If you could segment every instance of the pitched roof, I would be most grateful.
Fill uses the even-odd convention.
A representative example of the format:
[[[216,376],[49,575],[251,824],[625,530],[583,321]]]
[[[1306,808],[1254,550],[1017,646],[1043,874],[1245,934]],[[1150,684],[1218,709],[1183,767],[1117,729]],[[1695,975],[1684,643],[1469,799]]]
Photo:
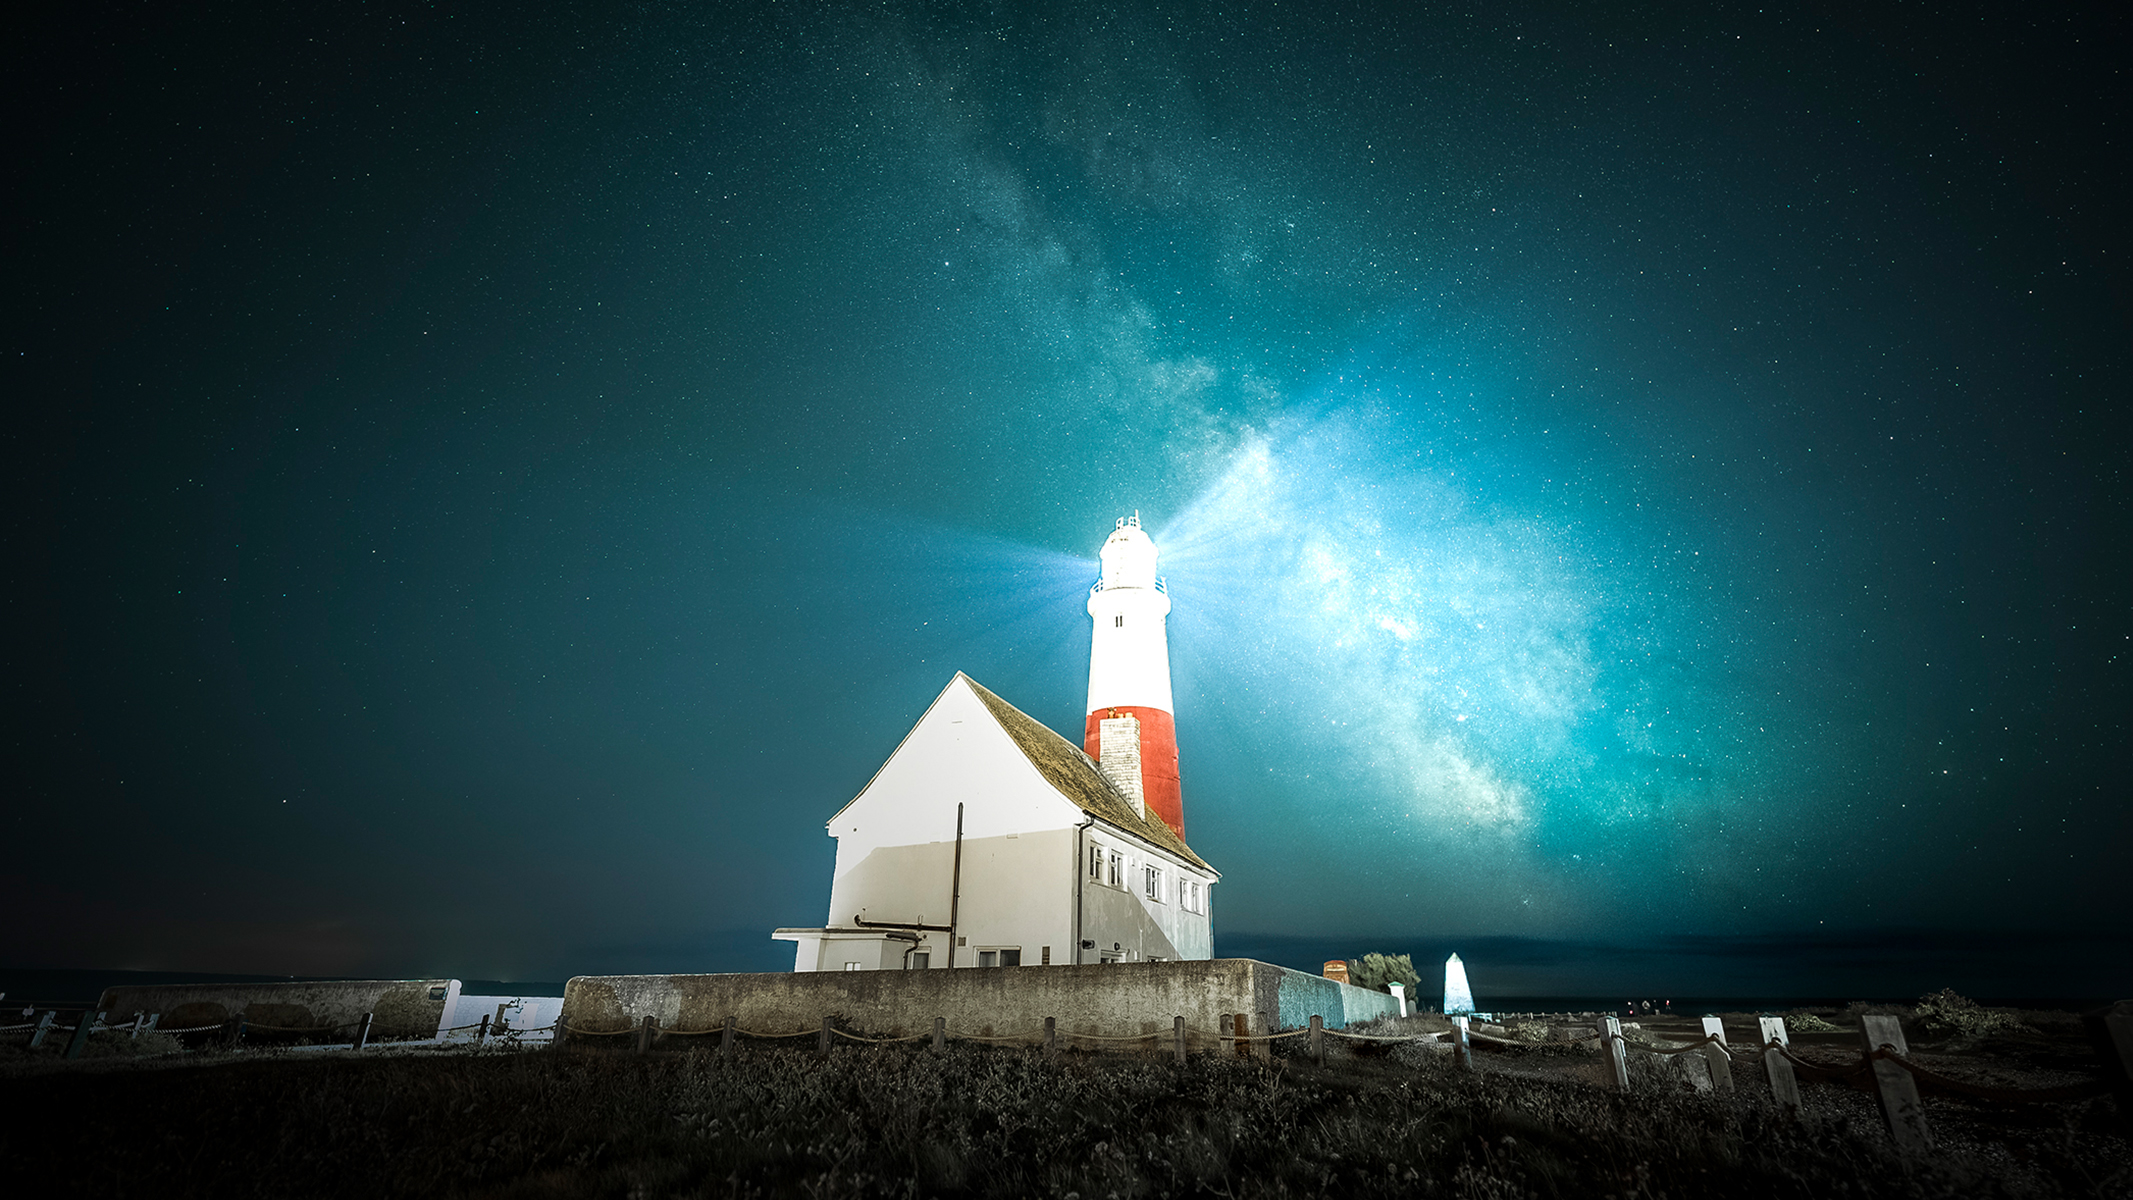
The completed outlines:
[[[1045,781],[1085,812],[1206,870],[1213,871],[1160,817],[1140,810],[1103,776],[1095,763],[1078,747],[963,674],[958,672]]]

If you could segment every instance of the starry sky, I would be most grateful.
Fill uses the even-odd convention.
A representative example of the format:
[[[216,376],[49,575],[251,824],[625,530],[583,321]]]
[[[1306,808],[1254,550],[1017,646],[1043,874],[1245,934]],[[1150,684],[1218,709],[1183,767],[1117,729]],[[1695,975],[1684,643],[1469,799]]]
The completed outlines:
[[[2109,996],[2133,989],[2122,880],[2133,850],[2125,768],[2133,659],[2124,397],[2129,355],[2125,26],[2050,6],[1074,5],[641,4],[585,9],[444,5],[70,6],[40,14],[10,49],[8,684],[4,966],[529,979],[608,971],[783,969],[770,928],[823,922],[833,848],[823,829],[958,669],[1079,740],[1096,549],[1116,518],[1138,510],[1164,553],[1188,835],[1217,868],[1217,950],[1303,964],[1364,951],[1464,952],[1477,990],[1726,992]]]

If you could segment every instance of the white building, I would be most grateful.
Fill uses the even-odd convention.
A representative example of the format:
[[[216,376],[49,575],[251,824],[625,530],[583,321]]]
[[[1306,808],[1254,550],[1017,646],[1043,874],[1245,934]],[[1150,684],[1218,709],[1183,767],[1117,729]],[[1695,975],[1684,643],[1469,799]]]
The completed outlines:
[[[1103,547],[1104,576],[1092,590],[1092,679],[1086,735],[1097,759],[958,672],[867,786],[827,823],[838,845],[827,926],[776,930],[774,938],[796,942],[795,971],[1056,965],[1211,958],[1211,898],[1219,874],[1185,844],[1163,620],[1170,601],[1155,571],[1156,550],[1136,518],[1119,525]]]

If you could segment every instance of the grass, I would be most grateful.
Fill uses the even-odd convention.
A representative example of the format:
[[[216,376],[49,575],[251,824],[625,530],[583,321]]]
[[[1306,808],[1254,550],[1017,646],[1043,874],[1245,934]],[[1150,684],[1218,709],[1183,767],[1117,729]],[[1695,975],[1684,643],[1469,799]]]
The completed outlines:
[[[1414,1044],[1316,1066],[1298,1055],[1260,1062],[1202,1056],[1180,1068],[1160,1058],[955,1046],[940,1054],[908,1047],[840,1047],[827,1059],[800,1046],[753,1044],[728,1061],[707,1050],[639,1056],[602,1050],[356,1057],[243,1052],[17,1069],[0,1083],[0,1163],[55,1195],[604,1197],[731,1196],[1048,1196],[1095,1200],[1159,1195],[1541,1197],[2040,1197],[2125,1195],[2133,1191],[2127,1142],[2108,1130],[2111,1100],[2034,1108],[2002,1143],[1955,1119],[1933,1160],[1907,1164],[1892,1155],[1868,1097],[1836,1087],[1813,1088],[1805,1121],[1785,1119],[1754,1086],[1732,1096],[1695,1096],[1655,1069],[1640,1068],[1638,1093],[1622,1098],[1586,1079],[1587,1063],[1560,1047],[1486,1055],[1482,1074],[1460,1072],[1447,1055]]]

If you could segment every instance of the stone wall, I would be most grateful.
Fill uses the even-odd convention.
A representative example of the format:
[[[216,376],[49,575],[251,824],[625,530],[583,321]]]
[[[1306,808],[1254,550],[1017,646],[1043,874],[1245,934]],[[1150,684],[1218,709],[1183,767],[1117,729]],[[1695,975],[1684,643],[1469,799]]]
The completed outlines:
[[[373,1013],[372,1038],[437,1037],[449,1005],[456,1001],[461,985],[456,979],[400,981],[353,981],[116,986],[105,990],[97,1005],[114,1022],[131,1019],[133,1013],[159,1014],[160,1028],[184,1028],[219,1023],[241,1014],[250,1025],[298,1029],[346,1025],[335,1034],[320,1033],[317,1038],[353,1036],[353,1025],[366,1013]]]
[[[651,1015],[662,1029],[692,1031],[719,1028],[730,1014],[741,1029],[762,1033],[788,1033],[818,1028],[826,1015],[851,1032],[881,1037],[930,1034],[935,1016],[944,1017],[952,1033],[996,1037],[1041,1037],[1045,1017],[1057,1017],[1059,1031],[1114,1037],[1169,1034],[1176,1016],[1184,1015],[1189,1030],[1214,1031],[1222,1013],[1272,1013],[1279,1028],[1301,1027],[1317,1014],[1330,1029],[1398,1011],[1394,997],[1253,960],[1221,959],[1103,965],[763,974],[588,976],[570,979],[562,1010],[573,1034],[624,1031]]]

